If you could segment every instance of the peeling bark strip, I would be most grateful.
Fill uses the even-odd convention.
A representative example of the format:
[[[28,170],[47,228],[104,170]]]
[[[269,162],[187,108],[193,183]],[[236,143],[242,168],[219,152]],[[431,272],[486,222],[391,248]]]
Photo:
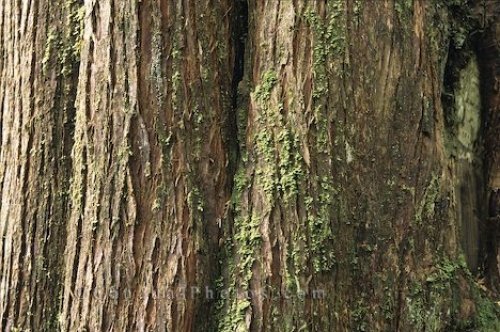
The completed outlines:
[[[129,0],[0,0],[0,331],[348,331],[499,331],[500,310],[478,286],[471,271],[485,274],[492,290],[498,280],[498,125],[498,26],[500,6],[497,2],[457,0],[327,0]]]

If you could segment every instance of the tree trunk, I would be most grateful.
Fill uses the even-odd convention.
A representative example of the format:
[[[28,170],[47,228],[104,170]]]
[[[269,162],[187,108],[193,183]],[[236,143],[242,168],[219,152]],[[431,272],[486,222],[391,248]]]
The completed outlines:
[[[3,331],[500,331],[498,296],[500,262],[499,103],[500,7],[497,2],[456,0],[318,1],[290,0],[118,1],[112,0],[0,1],[0,318]]]
[[[0,327],[1,331],[32,330],[54,330],[58,327],[59,297],[62,290],[60,280],[63,275],[62,254],[65,244],[65,230],[69,207],[68,190],[71,177],[71,160],[69,156],[73,145],[74,113],[74,101],[78,76],[78,47],[80,7],[77,1],[6,1],[0,1],[0,196],[1,200],[0,211]]]
[[[471,40],[459,22],[462,8],[424,1],[390,2],[331,1],[327,2],[275,1],[271,2],[250,2],[249,50],[251,57],[246,76],[250,92],[245,151],[236,176],[233,197],[234,220],[226,274],[226,285],[252,295],[225,301],[221,329],[288,331],[309,330],[319,331],[376,330],[398,331],[466,329],[482,308],[470,308],[478,300],[470,284],[470,274],[461,257],[463,251],[473,271],[478,267],[480,232],[486,199],[484,174],[479,146],[481,122],[480,78]],[[441,97],[447,91],[454,96],[453,103],[442,104]],[[447,63],[449,45],[458,55]],[[486,13],[498,9],[490,5]],[[323,291],[324,299],[314,298]]]
[[[75,145],[73,152],[72,211],[68,223],[62,315],[62,330],[121,331],[189,331],[205,324],[214,308],[198,297],[185,302],[168,295],[171,290],[214,284],[216,273],[220,221],[224,213],[230,187],[228,130],[231,126],[231,90],[233,63],[231,40],[232,9],[229,1],[211,2],[139,2],[91,1],[85,3],[86,13],[77,102]]]

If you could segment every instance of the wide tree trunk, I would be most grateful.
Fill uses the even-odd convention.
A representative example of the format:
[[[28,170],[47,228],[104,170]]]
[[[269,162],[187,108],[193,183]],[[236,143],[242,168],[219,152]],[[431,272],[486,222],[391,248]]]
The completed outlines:
[[[250,57],[242,87],[249,93],[249,103],[244,98],[239,112],[248,111],[242,157],[238,166],[232,200],[235,217],[230,225],[225,285],[252,294],[247,297],[232,297],[226,301],[220,326],[224,330],[245,330],[316,331],[385,330],[396,331],[462,329],[471,328],[475,315],[483,315],[482,308],[472,305],[480,300],[472,287],[468,268],[461,254],[465,254],[471,270],[475,272],[479,264],[486,201],[485,174],[494,175],[484,171],[481,147],[482,129],[498,125],[485,120],[497,115],[498,103],[481,109],[481,90],[498,92],[498,87],[482,84],[477,62],[490,56],[489,70],[497,70],[498,58],[490,59],[499,41],[474,56],[474,42],[467,29],[477,29],[476,22],[467,21],[468,8],[427,1],[399,2],[323,1],[257,1],[249,3],[250,20],[248,46]],[[497,8],[491,3],[485,8],[479,8],[485,25]],[[498,140],[498,131],[490,129],[490,141]],[[323,291],[324,299],[314,298]],[[454,96],[450,104],[446,93]],[[498,322],[488,328],[498,329]]]
[[[500,331],[498,302],[500,261],[498,242],[500,234],[500,98],[500,6],[496,1],[361,0],[122,0],[0,0],[0,331]]]

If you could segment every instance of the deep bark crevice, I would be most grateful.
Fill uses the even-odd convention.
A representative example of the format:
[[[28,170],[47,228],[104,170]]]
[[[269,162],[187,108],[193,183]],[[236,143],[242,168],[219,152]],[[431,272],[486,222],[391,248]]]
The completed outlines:
[[[499,290],[500,272],[498,263],[498,241],[500,237],[500,177],[499,166],[500,144],[497,136],[500,131],[500,79],[500,37],[500,24],[496,23],[488,26],[475,41],[475,48],[478,59],[483,121],[482,125],[483,135],[485,191],[484,196],[485,213],[483,226],[481,268],[490,288],[498,294]]]
[[[241,153],[240,148],[241,143],[238,138],[239,133],[243,129],[240,123],[238,123],[239,112],[241,112],[242,102],[245,98],[239,91],[240,82],[244,79],[245,71],[245,63],[246,47],[248,31],[248,5],[247,0],[238,0],[234,2],[233,15],[233,39],[232,41],[234,50],[233,71],[231,90],[231,108],[232,110],[228,116],[228,134],[227,138],[229,142],[229,147],[231,156],[230,160],[229,171],[231,180],[234,176]]]
[[[248,13],[248,4],[247,0],[236,0],[233,5],[232,14],[232,26],[233,68],[231,86],[231,108],[227,115],[227,121],[225,126],[227,146],[228,160],[227,172],[228,178],[228,192],[233,193],[235,175],[241,161],[242,149],[244,148],[244,144],[247,116],[246,112],[248,97],[248,92],[242,91],[241,86],[247,74],[245,72],[247,51],[248,22],[249,18]],[[228,216],[229,221],[232,218]]]
[[[233,195],[236,172],[241,167],[242,157],[245,148],[245,144],[247,113],[248,91],[242,89],[242,85],[245,81],[248,74],[247,71],[248,65],[246,57],[248,56],[247,40],[249,29],[248,0],[235,0],[232,6],[231,13],[232,33],[231,31],[232,60],[232,73],[229,100],[231,104],[229,109],[225,116],[224,131],[226,146],[226,152],[228,156],[226,172],[227,178],[227,192]],[[219,236],[219,250],[217,253],[217,260],[218,266],[216,270],[219,278],[224,278],[228,252],[224,249],[226,240],[231,236],[234,220],[234,212],[230,206],[226,206],[225,223],[224,228],[221,223],[218,227],[222,227],[222,232]],[[221,316],[219,310],[221,309],[216,309],[217,313],[209,316],[211,320],[203,325],[208,330],[217,330],[220,324]],[[221,286],[216,284],[215,289]]]

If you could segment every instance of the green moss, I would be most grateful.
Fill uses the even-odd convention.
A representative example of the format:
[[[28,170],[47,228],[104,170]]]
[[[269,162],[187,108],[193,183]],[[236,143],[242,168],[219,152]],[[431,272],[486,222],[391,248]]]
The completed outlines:
[[[498,302],[496,303],[491,300],[477,291],[476,300],[476,315],[474,320],[474,324],[478,331],[489,332],[496,332],[500,331],[500,306]]]
[[[45,74],[51,64],[61,64],[61,75],[67,76],[73,73],[75,66],[77,66],[80,59],[80,54],[82,42],[83,21],[85,14],[85,8],[80,2],[76,0],[64,2],[63,14],[66,21],[63,29],[52,28],[48,33],[44,53],[42,60],[42,72]]]
[[[471,5],[475,2],[467,0],[434,0],[429,8],[430,10],[425,12],[429,15],[428,20],[430,23],[426,32],[429,35],[433,52],[441,61],[441,65],[444,67],[450,45],[454,48],[461,51],[461,53],[468,53],[469,36],[477,29],[482,28],[482,23],[479,19],[482,15],[470,15],[471,11]]]
[[[252,96],[259,107],[255,130],[251,143],[257,153],[250,157],[255,159],[255,170],[252,185],[257,186],[263,190],[268,204],[267,208],[271,209],[278,199],[285,204],[292,203],[299,192],[300,179],[303,175],[303,162],[300,152],[300,146],[298,136],[285,117],[284,112],[284,105],[279,101],[271,103],[271,98],[279,80],[276,73],[272,71],[262,73],[260,84],[256,86]],[[230,257],[236,257],[236,261],[228,275],[231,280],[226,280],[226,284],[246,289],[252,276],[252,270],[261,242],[260,224],[263,217],[241,207],[242,194],[249,190],[251,183],[245,168],[249,161],[246,149],[242,149],[240,164],[234,178],[234,188],[232,196],[233,210],[235,214]],[[237,299],[227,301],[221,312],[220,330],[225,331],[245,330],[244,318],[249,304],[247,300]],[[246,127],[246,118],[239,120],[239,130]]]
[[[156,131],[158,134],[158,141],[161,147],[162,151],[162,157],[164,165],[164,166],[168,166],[170,162],[171,152],[173,144],[173,135],[171,131],[166,131],[164,127],[157,124],[156,125]]]
[[[322,18],[314,9],[307,10],[303,17],[311,30],[312,36],[312,48],[313,64],[312,68],[313,84],[312,96],[313,100],[313,125],[312,130],[315,140],[315,147],[321,167],[318,171],[319,176],[314,179],[319,189],[306,202],[308,214],[306,224],[308,235],[306,251],[316,273],[321,273],[331,270],[337,261],[333,249],[335,240],[332,231],[332,220],[334,216],[334,212],[340,209],[339,189],[334,183],[330,168],[326,167],[329,161],[340,157],[332,155],[332,144],[331,129],[334,111],[328,103],[330,88],[330,79],[336,79],[343,76],[343,65],[346,48],[346,26],[345,3],[341,1],[328,1],[327,6],[326,17]],[[339,145],[344,145],[346,154],[346,161],[352,161],[353,149],[344,141],[338,141]],[[296,260],[296,269],[300,271],[303,262]],[[355,6],[358,14],[361,9],[361,4],[356,2]],[[338,128],[337,133],[338,137],[343,137],[342,128]],[[339,217],[340,213],[335,215]]]
[[[398,15],[398,16],[401,21],[405,21],[409,19],[412,16],[413,12],[413,0],[396,0],[394,6],[395,10]]]
[[[304,15],[305,20],[311,28],[313,35],[313,63],[314,85],[313,98],[317,100],[328,92],[328,75],[330,68],[328,67],[330,62],[328,58],[333,57],[338,59],[342,58],[345,52],[345,26],[344,3],[341,1],[328,1],[328,15],[326,20],[322,20],[315,11],[311,10],[306,11]]]
[[[355,0],[353,6],[353,18],[355,22],[359,22],[359,19],[363,10],[364,1],[362,0]]]
[[[261,186],[266,194],[269,202],[272,202],[277,188],[278,180],[278,174],[276,168],[276,159],[274,145],[274,141],[270,132],[262,130],[256,136],[256,145],[258,153],[262,157],[264,162],[263,165],[258,168],[256,172],[257,177],[257,181]]]
[[[194,213],[197,211],[199,212],[203,212],[204,208],[203,200],[199,190],[196,185],[193,185],[191,191],[188,193],[187,198],[188,206],[190,210]]]
[[[366,320],[369,314],[369,306],[368,308],[369,299],[360,298],[357,302],[352,313],[352,324],[354,328],[353,331],[370,331],[368,322]]]
[[[427,276],[425,281],[414,280],[409,289],[409,293],[406,299],[406,304],[409,318],[415,330],[438,331],[442,330],[444,326],[449,325],[453,318],[457,309],[453,308],[454,304],[453,297],[458,294],[458,275],[464,271],[464,266],[454,261],[445,258],[436,262],[434,272]]]
[[[256,98],[260,103],[267,103],[271,95],[272,90],[276,84],[278,80],[277,78],[277,74],[273,71],[268,71],[263,73],[261,81],[261,84],[257,86],[254,93]]]
[[[427,291],[420,283],[416,282],[410,286],[410,292],[406,300],[406,307],[408,311],[408,317],[415,331],[422,331],[427,330],[432,331],[436,331],[436,324],[440,323],[441,319],[439,316],[440,302],[435,302],[429,303],[426,301]]]
[[[47,36],[47,41],[46,39],[44,54],[42,60],[42,69],[43,73],[46,73],[50,62],[53,56],[54,56],[54,52],[58,49],[60,45],[60,41],[61,37],[59,32],[57,32],[57,30],[53,28],[49,32]]]
[[[337,193],[330,176],[324,176],[319,179],[320,186],[318,195],[313,201],[314,208],[309,211],[308,225],[310,237],[309,256],[312,260],[313,266],[315,272],[324,272],[329,270],[335,265],[335,256],[332,249],[334,239],[332,234],[331,215],[332,208],[333,203],[336,199]]]
[[[285,203],[290,202],[298,193],[298,185],[299,179],[302,175],[302,158],[300,154],[299,139],[294,131],[287,122],[283,115],[284,105],[281,103],[276,106],[270,106],[269,100],[271,96],[272,91],[278,80],[276,73],[272,71],[268,71],[262,75],[261,84],[257,86],[253,94],[259,105],[260,111],[257,120],[259,128],[255,136],[255,146],[261,161],[256,172],[257,176],[257,181],[262,187],[271,204],[279,193]]]
[[[261,216],[253,214],[249,211],[241,206],[242,195],[249,189],[250,184],[250,180],[246,173],[246,151],[243,151],[242,164],[240,164],[234,177],[234,182],[233,191],[231,199],[231,208],[235,215],[232,228],[232,234],[225,245],[224,249],[225,257],[222,261],[226,264],[228,263],[225,280],[219,280],[219,286],[220,290],[227,289],[233,289],[244,290],[248,289],[252,274],[252,268],[258,255],[256,250],[260,249],[261,239],[260,228]],[[247,299],[238,297],[234,294],[229,294],[229,299],[221,299],[218,306],[219,322],[218,330],[223,332],[246,331],[245,316],[250,304]]]
[[[83,28],[85,13],[85,8],[82,2],[77,0],[72,0],[65,3],[65,10],[67,14],[66,19],[67,19],[66,28],[64,36],[63,46],[60,50],[61,53],[60,60],[63,64],[62,73],[65,77],[69,75],[73,72],[74,64],[79,62],[81,49],[83,38]]]
[[[290,129],[286,130],[282,130],[278,133],[277,142],[280,150],[279,171],[279,187],[283,194],[285,202],[289,202],[298,195],[299,190],[298,186],[299,180],[303,175],[302,164],[302,157],[298,152],[300,148],[298,138]]]
[[[335,110],[330,109],[327,101],[330,88],[329,83],[332,78],[337,78],[342,77],[346,46],[346,26],[345,3],[342,1],[329,1],[327,4],[327,14],[325,18],[321,18],[318,13],[311,9],[306,11],[303,17],[311,30],[312,36],[312,51],[313,63],[312,67],[313,89],[312,93],[313,99],[313,117],[312,121],[316,149],[328,159],[332,159],[331,153],[330,132],[331,121]],[[340,131],[338,137],[343,137]]]
[[[249,91],[249,84],[248,79],[244,78],[239,84],[237,90],[237,101],[238,107],[236,115],[237,119],[238,138],[238,142],[240,146],[240,150],[245,150],[246,146],[246,142],[247,134],[246,132],[248,123],[248,117]]]
[[[444,257],[437,260],[434,266],[434,270],[421,281],[415,280],[410,284],[405,303],[409,319],[415,331],[493,331],[498,331],[500,326],[500,307],[485,295],[476,282],[467,267],[464,257],[462,256],[452,259]],[[473,297],[476,306],[473,317],[464,318],[460,316],[460,305],[464,295]],[[465,295],[464,290],[460,286],[460,280],[468,282],[470,289]]]
[[[260,248],[261,242],[260,225],[261,217],[257,215],[248,216],[247,211],[242,211],[237,208],[237,216],[234,221],[234,235],[231,242],[231,256],[237,258],[236,264],[230,266],[228,275],[231,276],[226,285],[233,289],[244,290],[248,289],[250,281],[252,277],[252,269],[257,256],[256,248]],[[222,304],[220,310],[219,331],[225,332],[234,331],[246,331],[245,316],[250,304],[248,299],[230,294],[230,300]]]

